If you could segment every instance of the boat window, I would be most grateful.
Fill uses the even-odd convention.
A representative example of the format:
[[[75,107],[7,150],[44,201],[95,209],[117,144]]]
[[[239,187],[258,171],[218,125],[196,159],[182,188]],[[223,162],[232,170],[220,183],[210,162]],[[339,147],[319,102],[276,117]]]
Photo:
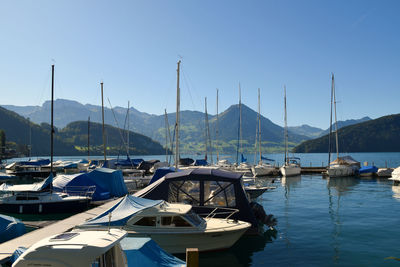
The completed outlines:
[[[200,195],[200,183],[199,181],[195,181],[191,180],[193,181],[186,181],[170,182],[168,197],[168,202],[179,202],[187,204],[195,205],[199,205]]]
[[[26,196],[18,196],[17,195],[16,200],[39,200],[39,199],[38,197]]]
[[[145,217],[141,218],[141,219],[134,223],[134,225],[145,226],[156,226],[156,217]]]
[[[214,206],[235,207],[236,205],[234,185],[229,182],[211,181],[204,181],[204,206]]]
[[[161,225],[164,226],[182,227],[192,227],[192,225],[180,216],[166,216],[161,218]]]
[[[190,221],[193,225],[198,226],[204,221],[201,217],[192,211],[191,211],[189,212],[185,215],[186,220]]]
[[[100,256],[101,257],[96,258],[96,260],[92,262],[91,267],[114,267],[118,266],[117,262],[115,260],[114,251],[112,248],[105,253]]]

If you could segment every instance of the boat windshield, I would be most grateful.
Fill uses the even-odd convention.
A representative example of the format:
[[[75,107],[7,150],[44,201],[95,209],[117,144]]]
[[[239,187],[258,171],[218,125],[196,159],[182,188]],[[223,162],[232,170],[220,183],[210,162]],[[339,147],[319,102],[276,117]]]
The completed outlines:
[[[205,220],[203,219],[198,215],[192,211],[189,211],[188,213],[184,215],[185,219],[187,220],[195,226],[197,227],[197,226],[201,225],[201,223]]]

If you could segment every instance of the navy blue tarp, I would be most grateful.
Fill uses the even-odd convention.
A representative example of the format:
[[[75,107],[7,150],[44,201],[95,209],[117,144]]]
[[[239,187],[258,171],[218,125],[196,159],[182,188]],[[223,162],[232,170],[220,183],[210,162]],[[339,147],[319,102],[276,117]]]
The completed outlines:
[[[207,160],[205,159],[199,159],[195,160],[195,161],[193,165],[196,166],[207,166],[208,164]]]
[[[359,169],[359,174],[368,173],[376,173],[378,170],[379,169],[375,166],[364,166]]]
[[[150,184],[158,180],[163,177],[167,174],[171,172],[175,172],[175,168],[173,167],[161,167],[156,170],[152,178],[149,183]]]
[[[96,186],[96,190],[92,198],[93,201],[107,199],[111,197],[120,197],[126,195],[128,191],[124,182],[123,176],[121,170],[115,170],[104,168],[97,168],[87,173],[83,173],[70,175],[57,175],[53,182],[53,186],[54,190],[58,191],[62,191],[65,187],[82,186]]]
[[[0,243],[7,241],[22,235],[26,233],[25,225],[19,220],[15,218],[9,216],[3,215],[0,214]]]
[[[147,267],[148,266],[175,267],[186,266],[186,263],[178,258],[171,255],[158,246],[159,245],[150,238],[146,237],[125,237],[121,242],[121,246],[127,258],[128,266],[133,266],[138,267],[143,266]]]

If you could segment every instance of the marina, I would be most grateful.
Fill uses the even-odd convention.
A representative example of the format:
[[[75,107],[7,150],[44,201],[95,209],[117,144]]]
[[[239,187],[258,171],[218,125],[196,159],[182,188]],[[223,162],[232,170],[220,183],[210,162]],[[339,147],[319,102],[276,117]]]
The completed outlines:
[[[225,260],[232,266],[263,266],[268,263],[277,266],[283,266],[295,261],[300,261],[306,264],[347,264],[371,261],[378,265],[383,264],[394,265],[396,261],[389,257],[397,257],[400,253],[391,242],[389,236],[396,234],[387,229],[383,231],[382,224],[386,227],[397,223],[397,219],[391,216],[392,209],[396,210],[400,199],[400,189],[389,179],[376,177],[342,177],[330,178],[319,173],[326,168],[319,167],[303,167],[303,173],[299,176],[288,177],[274,176],[270,178],[255,178],[258,186],[265,186],[273,180],[273,188],[264,192],[255,200],[277,219],[277,224],[272,231],[266,227],[260,235],[245,235],[229,249],[219,252],[200,253],[199,258],[200,266],[222,266],[218,263]],[[0,245],[1,259],[5,260],[20,246],[29,247],[36,241],[49,235],[63,233],[103,213],[120,200],[114,200],[96,208],[80,213],[59,221],[33,221],[25,220],[26,226],[37,229]],[[392,153],[360,153],[351,155],[357,159],[369,159],[373,157],[378,164],[391,162],[389,167],[400,163],[400,154]],[[309,166],[321,161],[325,155],[319,154],[301,154],[296,156],[309,159],[304,161]],[[373,257],[363,249],[357,249],[365,246],[365,242],[378,242],[383,244],[383,249],[374,249]],[[375,240],[366,241],[364,237],[367,230],[377,228],[382,235],[371,234]],[[323,258],[313,257],[314,253],[308,253],[306,248],[317,247]],[[375,216],[376,207],[384,210]],[[350,242],[355,245],[349,250],[346,242]],[[284,259],[278,255],[288,255]],[[282,155],[271,155],[278,158]],[[362,225],[361,229],[354,225]],[[157,158],[162,156],[147,156]]]

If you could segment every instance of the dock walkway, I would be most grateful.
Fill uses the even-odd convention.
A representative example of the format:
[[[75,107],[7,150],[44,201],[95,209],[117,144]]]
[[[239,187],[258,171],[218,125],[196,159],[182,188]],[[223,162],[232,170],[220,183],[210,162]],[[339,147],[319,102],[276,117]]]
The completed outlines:
[[[8,259],[18,247],[29,247],[38,241],[49,236],[59,234],[65,232],[86,221],[102,213],[117,203],[121,199],[116,199],[94,208],[81,213],[77,214],[65,219],[48,225],[42,228],[35,230],[24,235],[6,242],[0,244],[0,264],[6,262]]]

